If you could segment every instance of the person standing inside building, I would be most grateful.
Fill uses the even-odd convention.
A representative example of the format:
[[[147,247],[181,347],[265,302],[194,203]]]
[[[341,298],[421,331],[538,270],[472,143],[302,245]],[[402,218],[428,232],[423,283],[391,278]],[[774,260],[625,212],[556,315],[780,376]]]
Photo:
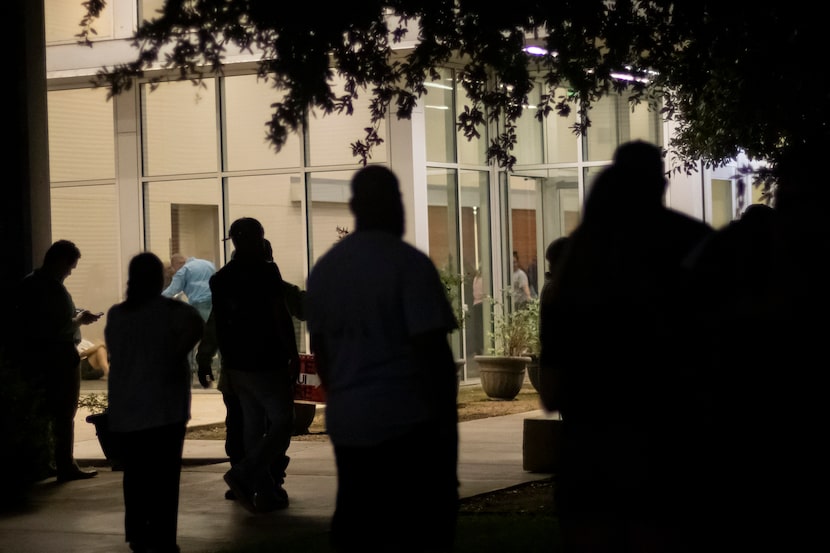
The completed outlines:
[[[128,280],[125,301],[109,309],[105,334],[111,360],[108,388],[109,428],[118,438],[123,469],[123,481],[125,538],[133,552],[177,552],[177,524],[182,456],[187,422],[190,418],[191,391],[188,355],[201,338],[204,323],[194,306],[162,296],[164,269],[162,261],[154,254],[147,252],[134,256],[128,267]]]
[[[183,293],[186,297],[189,304],[196,308],[204,322],[208,320],[212,304],[209,280],[217,270],[214,263],[208,260],[191,257],[186,257],[180,253],[174,253],[171,257],[171,270],[173,274],[170,284],[163,290],[162,295],[171,298]]]
[[[294,415],[293,395],[300,364],[293,323],[286,302],[284,282],[277,264],[267,259],[263,227],[257,219],[245,217],[234,221],[228,231],[235,250],[233,258],[209,280],[213,301],[213,316],[223,375],[239,402],[242,413],[244,456],[223,477],[239,502],[251,512],[258,513],[287,508],[289,502],[288,494],[283,487],[284,471],[288,463],[287,451],[292,434]],[[272,467],[279,462],[282,469],[275,478]]]
[[[326,426],[335,450],[338,478],[337,500],[331,528],[332,545],[337,552],[379,552],[383,551],[444,552],[452,551],[458,507],[456,370],[447,335],[458,327],[436,267],[426,255],[403,241],[404,213],[397,177],[386,167],[369,166],[358,171],[352,179],[350,205],[357,227],[317,261],[309,276],[306,297],[306,317],[319,374],[327,395]]]
[[[210,261],[193,257],[186,257],[178,252],[171,255],[170,270],[173,274],[169,285],[163,290],[162,295],[169,298],[185,296],[188,303],[195,307],[206,324],[212,308],[212,300],[209,282],[210,278],[216,273],[216,266]],[[197,374],[196,349],[188,356],[191,369],[191,380]]]
[[[33,404],[42,408],[46,417],[50,419],[54,450],[55,471],[59,482],[90,478],[98,475],[96,470],[81,470],[74,459],[74,422],[80,390],[80,357],[76,347],[81,340],[80,326],[96,323],[104,313],[94,314],[84,309],[76,309],[72,297],[63,283],[77,266],[82,253],[72,241],[58,240],[51,245],[44,256],[42,265],[24,278],[17,292],[14,314],[21,352],[26,352],[25,363],[21,364],[29,379],[34,393]]]
[[[513,308],[517,310],[521,309],[525,304],[531,300],[531,293],[529,285],[529,280],[527,275],[520,265],[518,252],[514,250],[513,254],[511,286],[511,295],[513,303]]]

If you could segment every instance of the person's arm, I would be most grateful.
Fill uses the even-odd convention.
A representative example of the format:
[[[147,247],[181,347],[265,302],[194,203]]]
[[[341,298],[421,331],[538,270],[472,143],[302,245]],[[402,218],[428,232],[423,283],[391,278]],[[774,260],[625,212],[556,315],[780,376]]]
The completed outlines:
[[[171,298],[183,292],[186,283],[186,279],[184,267],[181,267],[173,276],[170,284],[162,293],[163,296]]]
[[[531,294],[529,286],[529,282],[527,274],[523,271],[521,271],[520,278],[522,289],[526,298],[529,299],[531,298]]]
[[[430,372],[430,377],[435,379],[430,385],[433,394],[430,398],[434,401],[434,405],[440,411],[442,407],[455,409],[458,389],[458,380],[455,362],[446,331],[436,330],[419,334],[411,338],[412,351],[419,366],[434,368]]]
[[[283,282],[283,290],[287,307],[291,315],[301,321],[305,321],[305,311],[304,307],[305,295],[305,291],[301,290],[297,285],[284,281]]]

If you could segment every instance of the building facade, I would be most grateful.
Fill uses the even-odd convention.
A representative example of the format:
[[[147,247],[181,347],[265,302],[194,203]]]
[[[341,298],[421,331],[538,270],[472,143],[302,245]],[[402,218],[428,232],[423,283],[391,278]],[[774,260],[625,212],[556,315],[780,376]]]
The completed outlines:
[[[98,35],[93,49],[75,44],[82,8],[77,0],[45,0],[48,126],[52,239],[73,239],[84,254],[67,285],[79,306],[104,311],[123,297],[128,260],[139,251],[152,251],[165,261],[175,252],[212,260],[219,268],[230,258],[230,244],[222,241],[231,222],[242,215],[261,219],[285,279],[303,287],[313,262],[338,240],[339,230],[353,227],[348,205],[350,176],[361,166],[349,147],[369,124],[368,99],[362,95],[352,116],[310,114],[306,125],[278,152],[267,142],[265,125],[278,92],[256,78],[255,56],[229,53],[224,75],[205,79],[201,87],[172,78],[154,86],[142,79],[131,90],[108,100],[108,90],[91,86],[90,78],[99,68],[132,59],[129,39],[137,23],[160,6],[161,0],[112,0],[96,27]],[[615,147],[623,142],[639,138],[665,147],[672,128],[644,104],[632,110],[624,97],[607,97],[591,111],[592,125],[585,137],[572,134],[573,119],[552,116],[541,122],[535,119],[532,106],[542,92],[541,83],[520,121],[516,167],[509,173],[487,162],[485,151],[492,128],[483,128],[481,140],[468,141],[456,131],[454,120],[464,104],[464,92],[457,82],[454,66],[438,68],[442,79],[433,82],[408,121],[390,118],[380,132],[384,142],[373,151],[370,162],[389,166],[401,179],[406,215],[406,240],[425,251],[445,275],[463,275],[457,291],[465,314],[473,313],[473,279],[480,276],[484,295],[496,297],[509,285],[513,251],[538,292],[544,273],[544,249],[550,241],[571,231],[578,222],[582,203],[594,176],[610,162]],[[737,198],[730,168],[671,177],[666,199],[669,206],[720,226],[733,218],[743,198]],[[467,359],[464,376],[468,381],[478,377],[472,354],[488,349],[490,317],[487,309],[481,322],[465,317],[466,327],[452,336],[456,356]],[[92,325],[89,338],[100,340],[104,325]],[[300,349],[307,352],[305,328],[298,326]]]

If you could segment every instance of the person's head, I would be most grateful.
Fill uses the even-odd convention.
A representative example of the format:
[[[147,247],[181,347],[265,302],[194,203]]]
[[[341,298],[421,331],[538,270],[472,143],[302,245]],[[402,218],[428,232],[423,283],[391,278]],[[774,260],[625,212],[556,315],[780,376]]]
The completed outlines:
[[[265,259],[264,229],[262,225],[257,219],[250,217],[243,217],[234,221],[231,225],[228,233],[228,237],[232,242],[235,249],[234,259],[256,257]]]
[[[68,240],[58,240],[51,245],[44,256],[41,268],[62,282],[69,276],[76,267],[81,255],[79,248],[72,242]]]
[[[356,172],[351,181],[351,192],[350,207],[355,217],[356,230],[380,230],[392,233],[398,236],[402,236],[404,232],[404,213],[398,179],[392,171],[385,167],[373,165],[362,168]]]
[[[132,304],[143,303],[161,295],[164,284],[164,265],[160,258],[151,252],[144,252],[132,257],[128,267],[128,277],[126,293],[126,302]]]
[[[610,165],[602,169],[591,184],[586,196],[582,214],[582,224],[592,225],[596,224],[601,226],[609,221],[629,216],[628,210],[632,201],[628,189],[627,182],[621,174],[621,169],[614,165]]]
[[[568,244],[569,240],[568,236],[560,236],[549,243],[545,252],[545,257],[548,264],[548,270],[551,272],[561,258],[562,259],[563,254]]]
[[[174,274],[176,272],[183,267],[187,260],[186,256],[180,253],[174,253],[171,257],[171,269]]]
[[[659,146],[640,140],[634,140],[620,145],[615,151],[613,158],[613,166],[619,169],[618,174],[629,184],[627,193],[638,199],[651,202],[659,201],[661,204],[667,183],[662,152]]]
[[[519,258],[518,251],[513,251],[512,261],[512,265],[514,269],[519,268]]]

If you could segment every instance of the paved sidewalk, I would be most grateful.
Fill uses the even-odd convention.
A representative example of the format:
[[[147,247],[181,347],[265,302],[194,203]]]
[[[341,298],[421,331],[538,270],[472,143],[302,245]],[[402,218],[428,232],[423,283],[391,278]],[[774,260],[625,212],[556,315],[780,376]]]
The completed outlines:
[[[292,441],[288,454],[291,458],[285,485],[292,504],[286,511],[253,516],[237,503],[223,498],[226,486],[222,476],[229,468],[222,440],[186,440],[181,485],[178,538],[182,553],[212,553],[229,546],[275,538],[291,541],[304,536],[319,536],[327,531],[336,495],[336,467],[330,442]],[[123,536],[123,505],[120,473],[101,465],[97,478],[60,484],[50,478],[36,485],[29,510],[0,517],[0,553],[130,553]],[[549,474],[531,473],[522,470],[522,439],[524,418],[542,416],[541,410],[527,413],[460,423],[459,474],[463,498],[531,481],[547,478]],[[103,464],[104,458],[91,424],[85,422],[86,413],[80,410],[76,418],[76,456],[82,465]],[[194,390],[191,426],[224,421],[224,407],[217,390]]]

